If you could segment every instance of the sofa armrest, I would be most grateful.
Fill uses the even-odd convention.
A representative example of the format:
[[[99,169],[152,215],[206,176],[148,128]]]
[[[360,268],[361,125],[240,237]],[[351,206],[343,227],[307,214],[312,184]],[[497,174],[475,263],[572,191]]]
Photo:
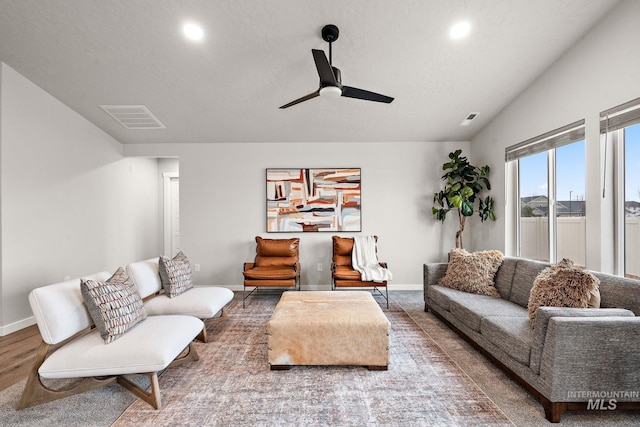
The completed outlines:
[[[247,262],[243,263],[243,271],[246,271],[254,267],[254,262]]]
[[[428,291],[428,287],[432,285],[438,285],[441,279],[445,276],[448,265],[448,263],[430,263],[424,264],[423,271],[423,289],[425,305],[425,311],[428,311],[427,303]]]
[[[533,371],[538,374],[540,373],[540,367],[541,359],[547,333],[549,321],[554,317],[633,317],[634,313],[630,310],[614,308],[603,308],[599,309],[589,308],[577,308],[557,307],[541,306],[536,311],[536,315],[531,346],[531,355],[530,366]]]
[[[589,400],[585,396],[585,392],[635,392],[635,398],[620,398],[619,401],[637,401],[640,388],[640,317],[631,316],[579,317],[556,316],[549,319],[540,368],[541,386],[540,392],[552,402],[577,402]]]

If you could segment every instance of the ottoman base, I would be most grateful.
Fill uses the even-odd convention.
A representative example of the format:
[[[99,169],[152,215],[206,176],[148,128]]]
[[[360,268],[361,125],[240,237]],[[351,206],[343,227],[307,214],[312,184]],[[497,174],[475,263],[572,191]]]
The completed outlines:
[[[288,369],[294,365],[359,365],[366,366],[371,370],[386,370],[389,363],[389,341],[390,323],[370,293],[365,291],[308,291],[304,292],[284,292],[267,326],[268,340],[268,360],[272,370]]]

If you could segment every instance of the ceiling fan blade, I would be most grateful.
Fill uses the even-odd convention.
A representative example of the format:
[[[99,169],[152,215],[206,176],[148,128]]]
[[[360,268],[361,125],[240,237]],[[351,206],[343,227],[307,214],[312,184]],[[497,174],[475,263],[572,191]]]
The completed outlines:
[[[312,52],[320,80],[321,86],[338,86],[338,83],[334,74],[331,66],[328,61],[324,51],[320,50],[312,49]]]
[[[342,86],[342,96],[359,99],[378,102],[387,103],[391,103],[395,98],[383,95],[369,91],[352,87],[346,86]]]
[[[284,109],[300,103],[314,98],[318,96],[319,96],[319,90],[304,96],[291,102],[279,107],[280,109]]]

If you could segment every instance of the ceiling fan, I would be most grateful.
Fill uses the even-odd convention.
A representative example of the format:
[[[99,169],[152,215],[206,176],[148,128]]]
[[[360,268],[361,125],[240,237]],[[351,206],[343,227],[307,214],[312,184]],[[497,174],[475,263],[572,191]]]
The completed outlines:
[[[369,91],[348,86],[341,84],[341,73],[339,69],[332,66],[332,43],[338,39],[339,31],[338,27],[330,24],[323,27],[321,34],[323,39],[329,43],[329,61],[323,50],[311,49],[320,80],[319,89],[314,92],[295,100],[280,107],[280,109],[284,109],[319,96],[323,96],[327,95],[336,97],[340,96],[384,103],[391,103],[394,98]]]

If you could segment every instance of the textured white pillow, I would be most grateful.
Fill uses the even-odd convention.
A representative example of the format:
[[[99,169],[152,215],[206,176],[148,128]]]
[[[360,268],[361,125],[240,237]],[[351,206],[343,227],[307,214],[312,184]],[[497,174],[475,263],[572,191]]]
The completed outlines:
[[[81,291],[84,301],[95,324],[106,344],[113,342],[127,331],[147,317],[142,301],[134,285],[129,279],[123,268],[119,268],[112,277],[103,282],[89,279],[81,279]]]
[[[162,284],[166,295],[170,298],[180,295],[193,287],[190,264],[187,257],[181,251],[172,259],[162,255],[159,259],[159,272]]]

